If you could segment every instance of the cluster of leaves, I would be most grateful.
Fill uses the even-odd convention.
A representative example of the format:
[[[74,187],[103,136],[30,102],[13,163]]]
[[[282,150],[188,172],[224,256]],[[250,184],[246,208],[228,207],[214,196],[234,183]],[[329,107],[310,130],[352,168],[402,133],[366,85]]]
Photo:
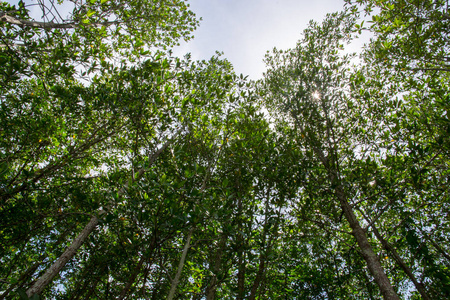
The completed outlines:
[[[41,2],[43,20],[32,20],[25,2],[0,4],[0,87],[0,299],[140,299],[380,299],[441,299],[450,298],[449,181],[450,144],[448,54],[448,8],[444,1],[348,1],[345,12],[328,15],[321,24],[312,21],[294,50],[276,50],[266,56],[267,72],[256,84],[236,75],[231,64],[217,55],[206,61],[194,62],[187,56],[182,59],[156,49],[169,48],[181,38],[189,39],[198,22],[184,1],[172,0],[143,1],[93,0],[71,2],[72,13],[64,18],[57,14],[57,5],[51,1],[51,10]],[[362,54],[359,65],[355,65],[355,55],[345,53],[345,45],[367,28],[375,35]],[[372,25],[366,28],[357,21],[361,13],[372,15]]]

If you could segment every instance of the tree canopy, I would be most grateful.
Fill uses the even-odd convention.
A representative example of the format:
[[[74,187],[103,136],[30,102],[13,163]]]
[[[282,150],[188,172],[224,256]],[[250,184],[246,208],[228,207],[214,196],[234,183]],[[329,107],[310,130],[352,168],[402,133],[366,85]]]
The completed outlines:
[[[255,82],[235,73],[231,64],[219,53],[205,61],[193,61],[190,56],[174,57],[170,49],[181,39],[189,40],[199,21],[184,0],[133,1],[91,0],[68,2],[71,12],[64,16],[57,6],[64,1],[35,4],[43,11],[41,20],[30,17],[30,3],[0,4],[0,299],[443,299],[450,298],[450,210],[449,34],[449,8],[446,1],[385,0],[347,0],[342,12],[328,14],[322,22],[311,21],[294,48],[267,52],[265,77]],[[368,30],[374,36],[359,54],[348,53],[346,46]]]

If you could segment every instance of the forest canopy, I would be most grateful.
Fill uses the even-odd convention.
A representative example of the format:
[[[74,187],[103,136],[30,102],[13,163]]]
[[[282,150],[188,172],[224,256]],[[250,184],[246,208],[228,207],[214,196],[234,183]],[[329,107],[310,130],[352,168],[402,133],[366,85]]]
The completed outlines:
[[[171,49],[182,40],[191,40],[200,21],[185,0],[99,0],[26,3],[0,3],[0,299],[446,299],[450,298],[450,123],[449,119],[450,99],[450,6],[445,0],[346,0],[341,12],[327,14],[321,22],[311,21],[294,48],[267,52],[265,76],[255,82],[235,73],[232,64],[219,53],[208,60],[194,61],[190,55],[175,57]],[[358,39],[364,31],[374,36],[359,53],[349,53],[346,46]],[[32,19],[30,7],[41,9],[42,19]],[[71,11],[65,15],[58,9],[66,2]]]

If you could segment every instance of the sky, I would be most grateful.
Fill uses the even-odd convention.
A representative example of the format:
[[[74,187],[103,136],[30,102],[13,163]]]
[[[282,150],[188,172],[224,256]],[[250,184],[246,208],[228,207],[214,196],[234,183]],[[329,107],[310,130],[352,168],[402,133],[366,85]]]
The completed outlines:
[[[263,59],[267,51],[275,47],[279,49],[287,49],[295,47],[296,43],[301,37],[301,33],[307,27],[309,20],[322,21],[327,13],[341,11],[344,5],[344,0],[189,0],[190,8],[197,16],[202,18],[200,26],[194,33],[195,38],[187,43],[182,42],[181,46],[174,49],[174,54],[180,57],[190,52],[194,60],[209,59],[217,51],[224,52],[223,56],[232,63],[237,74],[249,75],[250,79],[260,79],[265,69]]]
[[[199,27],[194,33],[195,38],[187,42],[181,42],[181,46],[173,48],[174,55],[181,57],[190,52],[193,60],[207,60],[218,51],[224,53],[223,57],[227,59],[232,63],[237,74],[249,75],[250,79],[260,79],[265,70],[264,55],[275,47],[279,49],[287,49],[295,47],[296,43],[301,37],[302,32],[307,26],[310,20],[320,21],[324,19],[325,14],[343,10],[345,0],[188,0],[191,10],[202,20]],[[41,13],[39,7],[29,6],[32,17],[39,19]],[[64,15],[71,11],[71,5],[66,2],[58,9]],[[357,51],[365,39],[361,39],[358,46],[350,51]],[[25,4],[36,4],[36,0],[25,0]],[[10,3],[17,3],[17,0],[11,0]],[[46,4],[50,0],[42,0]]]

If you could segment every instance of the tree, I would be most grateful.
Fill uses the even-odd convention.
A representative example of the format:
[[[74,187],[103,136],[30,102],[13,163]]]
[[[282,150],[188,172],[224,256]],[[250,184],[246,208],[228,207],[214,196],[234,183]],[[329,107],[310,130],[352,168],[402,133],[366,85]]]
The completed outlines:
[[[449,9],[447,1],[425,1],[403,0],[376,1],[370,0],[346,0],[346,4],[351,8],[354,14],[363,13],[372,17],[369,27],[358,25],[357,30],[369,30],[375,34],[374,45],[374,50],[379,58],[401,69],[408,69],[416,71],[450,71],[448,52],[449,47],[448,28],[450,20]],[[364,11],[359,12],[360,8]]]
[[[275,51],[274,56],[267,56],[266,60],[269,68],[266,74],[262,92],[264,99],[275,113],[283,113],[290,118],[292,126],[296,131],[299,145],[311,159],[311,167],[315,169],[322,169],[320,174],[328,183],[329,192],[333,194],[333,201],[338,205],[330,207],[328,214],[332,217],[338,206],[347,220],[352,234],[357,242],[362,255],[366,262],[369,269],[385,299],[399,299],[392,286],[364,230],[351,202],[354,191],[350,188],[353,184],[345,174],[346,169],[357,158],[358,154],[355,150],[354,135],[351,126],[351,115],[346,114],[346,106],[350,104],[345,93],[346,88],[349,84],[346,70],[349,65],[349,55],[340,56],[338,52],[342,43],[348,40],[354,24],[352,18],[342,14],[327,15],[327,17],[321,26],[311,23],[309,28],[304,32],[304,39],[298,43],[296,48],[288,52]]]
[[[2,124],[6,129],[2,131],[2,180],[1,184],[2,228],[8,228],[2,250],[8,260],[18,248],[40,240],[36,234],[48,236],[50,228],[55,228],[52,236],[65,229],[56,225],[64,216],[75,215],[82,219],[89,214],[91,218],[79,239],[70,247],[71,251],[64,254],[65,258],[42,283],[39,279],[28,294],[39,293],[67,262],[98,223],[97,211],[102,214],[100,207],[110,208],[111,200],[103,201],[106,186],[101,174],[120,165],[121,172],[131,169],[122,164],[140,154],[142,143],[146,144],[148,165],[160,154],[150,142],[152,135],[171,135],[165,128],[177,118],[170,112],[174,109],[164,103],[157,91],[170,81],[168,60],[150,52],[150,47],[174,44],[181,37],[190,38],[189,33],[198,23],[183,1],[167,4],[163,1],[157,3],[142,1],[131,2],[93,1],[85,3],[74,3],[72,14],[64,20],[53,5],[49,11],[41,2],[43,21],[30,20],[26,5],[21,0],[17,7],[2,2],[1,12],[2,38],[1,56],[6,67],[2,76]],[[146,55],[154,58],[139,69],[124,67],[123,58],[132,62]],[[138,73],[149,80],[149,86],[136,88],[138,81],[131,81]],[[57,222],[40,233],[36,226],[44,222]],[[29,222],[23,224],[10,223],[22,213]],[[109,190],[111,196],[123,193],[118,176],[119,186]],[[106,57],[122,60],[122,68]],[[146,167],[137,168],[139,178]],[[80,78],[89,81],[91,85],[78,82]],[[136,177],[123,174],[134,181]],[[156,122],[156,117],[161,117],[161,122]],[[20,251],[21,260],[25,258]],[[25,239],[18,242],[25,235]]]
[[[380,174],[378,182],[384,185],[388,179],[390,187],[384,186],[380,194],[386,193],[386,198],[400,203],[383,209],[384,213],[399,216],[394,229],[388,230],[385,236],[392,241],[391,245],[378,233],[377,237],[391,253],[397,263],[414,284],[423,299],[448,297],[448,290],[445,286],[449,280],[449,273],[445,271],[449,261],[444,259],[446,251],[439,251],[427,237],[430,227],[437,227],[434,231],[436,240],[446,240],[448,223],[436,220],[435,214],[446,214],[445,204],[448,198],[447,184],[448,164],[448,125],[447,108],[444,95],[448,94],[448,68],[447,57],[449,41],[446,28],[448,21],[448,4],[442,1],[349,1],[355,13],[360,7],[372,16],[372,22],[368,29],[374,32],[374,38],[364,53],[365,66],[352,77],[362,86],[354,90],[354,97],[359,98],[358,105],[365,108],[372,116],[372,120],[381,125],[372,136],[384,150],[383,160],[378,160],[381,167],[390,173]],[[374,235],[377,227],[384,227],[380,223],[374,226]],[[409,268],[416,271],[413,275]],[[374,219],[371,223],[380,222]],[[404,255],[410,251],[411,255]]]
[[[44,17],[33,21],[23,1],[14,6],[1,2],[1,11],[0,74],[0,299],[27,298],[73,299],[278,299],[282,298],[341,299],[448,298],[450,292],[448,219],[449,171],[448,73],[445,58],[447,49],[446,6],[439,1],[419,3],[414,1],[348,1],[346,12],[328,15],[321,24],[312,21],[294,50],[275,50],[265,58],[268,68],[264,79],[255,83],[235,74],[232,65],[218,54],[206,62],[174,57],[167,49],[183,37],[188,39],[197,22],[184,1],[101,1],[73,2],[69,17],[58,16],[56,4],[48,8],[39,2]],[[375,37],[365,48],[356,66],[355,54],[345,54],[345,45],[355,39],[359,30],[371,30]],[[360,8],[373,15],[371,27],[359,23]]]

